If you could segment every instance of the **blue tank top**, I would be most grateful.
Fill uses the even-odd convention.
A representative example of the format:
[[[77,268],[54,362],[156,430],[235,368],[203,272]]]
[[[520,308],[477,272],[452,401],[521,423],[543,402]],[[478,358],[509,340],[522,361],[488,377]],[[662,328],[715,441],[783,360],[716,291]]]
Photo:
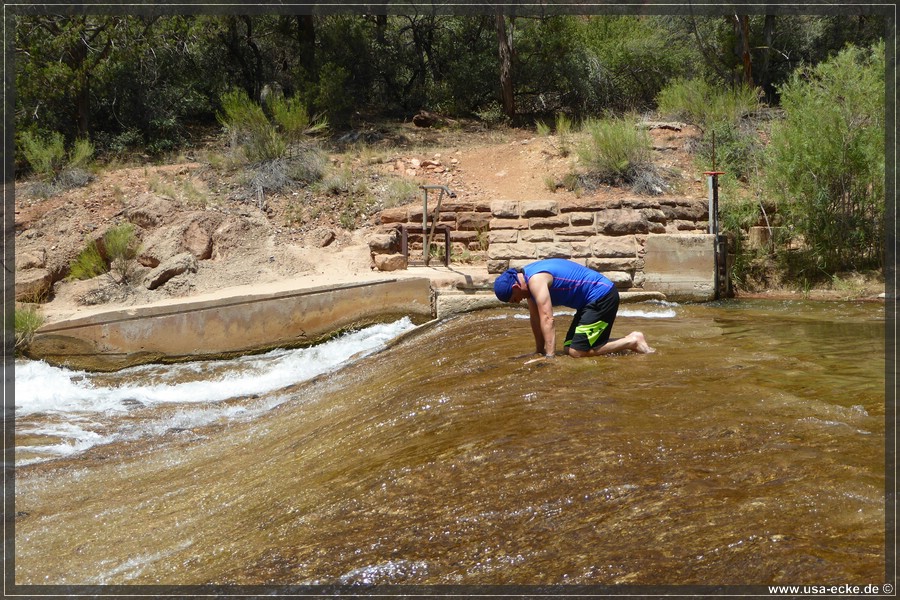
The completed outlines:
[[[550,288],[550,295],[553,305],[560,305],[578,309],[603,297],[611,291],[614,286],[611,280],[600,273],[570,260],[558,258],[552,258],[534,262],[523,267],[523,271],[527,281],[534,274],[542,272],[550,273],[553,278]]]

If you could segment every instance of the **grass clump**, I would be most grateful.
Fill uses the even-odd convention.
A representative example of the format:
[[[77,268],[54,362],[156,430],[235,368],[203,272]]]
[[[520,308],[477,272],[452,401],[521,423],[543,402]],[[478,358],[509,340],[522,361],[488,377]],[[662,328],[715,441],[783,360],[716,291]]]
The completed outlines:
[[[121,284],[129,283],[137,267],[137,257],[139,253],[139,242],[135,233],[134,225],[129,222],[110,228],[101,239],[101,245],[94,241],[89,242],[70,265],[69,280],[76,280],[90,279],[106,273],[114,283]]]
[[[73,280],[84,280],[93,278],[108,272],[109,267],[105,259],[101,253],[96,242],[91,240],[86,246],[70,264],[70,271],[68,279]]]
[[[88,170],[94,154],[94,148],[90,141],[83,139],[76,140],[67,152],[62,134],[58,132],[52,132],[45,136],[29,131],[24,131],[19,136],[19,148],[39,180],[32,185],[32,193],[39,196],[48,197],[61,193],[67,190],[87,185],[93,178]]]
[[[537,134],[542,137],[548,137],[555,132],[556,138],[557,148],[561,156],[566,157],[572,152],[572,136],[575,130],[574,122],[568,116],[563,113],[559,113],[555,116],[554,127],[552,128],[542,120],[538,120],[535,125]]]
[[[652,147],[649,135],[646,131],[638,129],[634,124],[622,118],[607,118],[603,119],[589,119],[582,127],[588,138],[577,148],[578,155],[588,172],[587,177],[595,182],[616,185],[633,183],[645,172],[652,168]]]
[[[137,266],[137,258],[139,251],[139,242],[135,233],[134,224],[126,223],[114,227],[107,231],[103,238],[110,264],[109,273],[115,283],[124,284],[130,280]]]
[[[15,346],[15,350],[17,354],[22,352],[30,344],[36,330],[43,324],[44,318],[36,308],[29,306],[15,307],[14,316]]]

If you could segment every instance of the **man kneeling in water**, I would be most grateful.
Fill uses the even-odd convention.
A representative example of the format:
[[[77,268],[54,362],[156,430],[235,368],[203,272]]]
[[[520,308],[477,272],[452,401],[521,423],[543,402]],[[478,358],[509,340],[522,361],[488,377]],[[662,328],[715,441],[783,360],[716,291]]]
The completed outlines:
[[[640,353],[651,353],[656,351],[648,345],[642,333],[635,330],[623,338],[610,339],[611,330],[618,310],[619,294],[614,284],[604,275],[570,260],[553,258],[536,261],[519,269],[508,269],[494,280],[494,290],[498,299],[504,302],[517,303],[527,298],[530,314],[530,322],[536,345],[536,352],[546,357],[555,357],[555,335],[553,306],[560,305],[574,308],[576,312],[564,342],[565,353],[573,357],[597,356],[628,350]]]

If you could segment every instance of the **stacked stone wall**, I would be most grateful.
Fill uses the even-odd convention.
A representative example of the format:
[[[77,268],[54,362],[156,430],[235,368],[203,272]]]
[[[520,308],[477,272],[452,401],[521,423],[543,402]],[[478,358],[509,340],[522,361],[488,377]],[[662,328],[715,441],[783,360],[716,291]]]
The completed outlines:
[[[625,197],[617,200],[583,199],[568,201],[544,200],[496,200],[488,202],[451,202],[442,204],[438,223],[449,226],[453,252],[487,250],[487,269],[489,273],[499,273],[541,258],[558,257],[574,260],[606,274],[622,289],[642,286],[645,244],[648,237],[657,234],[689,234],[706,233],[708,226],[708,209],[706,199]],[[422,228],[422,206],[411,205],[387,210],[381,213],[382,230],[369,241],[375,267],[384,271],[407,267],[406,261],[400,252],[400,227]],[[408,255],[421,257],[422,241],[421,235],[410,235]],[[429,228],[434,215],[429,212]],[[443,243],[436,235],[434,243]]]

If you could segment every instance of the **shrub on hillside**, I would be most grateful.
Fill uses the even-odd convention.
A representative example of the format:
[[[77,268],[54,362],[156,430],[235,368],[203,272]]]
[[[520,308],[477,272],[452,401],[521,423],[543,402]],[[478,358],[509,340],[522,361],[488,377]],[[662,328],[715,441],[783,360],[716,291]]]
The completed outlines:
[[[93,178],[88,171],[95,149],[89,140],[77,139],[67,153],[62,133],[52,132],[45,137],[27,130],[18,135],[20,149],[39,180],[32,185],[31,192],[40,196],[51,196],[73,188],[85,186]]]
[[[679,79],[666,86],[657,97],[658,110],[661,115],[682,120],[700,127],[703,132],[703,138],[697,150],[698,157],[707,169],[723,170],[732,176],[745,180],[755,171],[762,148],[756,129],[747,118],[759,112],[761,106],[759,89],[741,85],[733,89],[716,87],[701,79]]]
[[[89,242],[70,265],[69,279],[88,279],[96,277],[105,273],[117,284],[125,284],[131,279],[137,266],[137,256],[139,252],[139,242],[135,232],[134,224],[125,223],[111,228],[103,235],[102,244],[106,254],[102,253],[96,241]]]
[[[867,49],[850,46],[831,59],[816,66],[799,69],[780,90],[785,119],[772,127],[765,182],[768,193],[777,200],[790,225],[805,242],[809,266],[829,273],[849,269],[880,267],[883,263],[885,195],[885,45],[881,43]]]
[[[636,127],[633,123],[621,118],[607,118],[603,119],[590,119],[584,122],[581,130],[588,136],[577,148],[578,156],[587,170],[587,177],[595,182],[616,185],[635,183],[646,171],[652,169],[652,147],[650,138],[647,132]]]

